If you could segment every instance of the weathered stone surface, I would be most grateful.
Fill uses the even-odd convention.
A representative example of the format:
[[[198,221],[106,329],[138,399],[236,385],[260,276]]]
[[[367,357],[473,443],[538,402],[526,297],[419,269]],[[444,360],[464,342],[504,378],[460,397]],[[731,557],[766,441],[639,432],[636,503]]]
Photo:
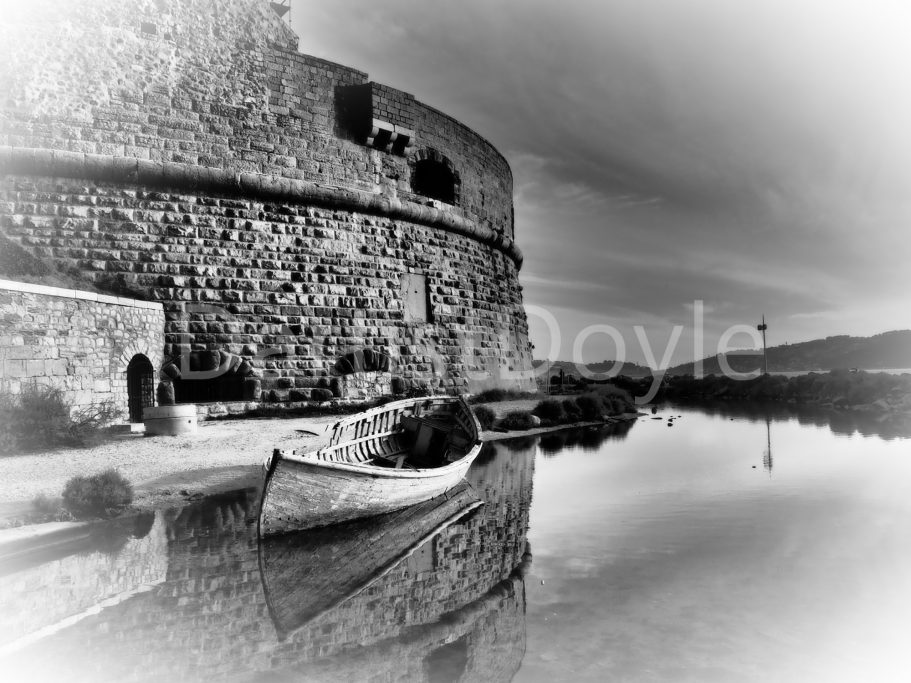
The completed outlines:
[[[246,378],[243,383],[243,399],[246,401],[257,401],[261,400],[262,392],[261,381],[257,378]]]
[[[311,400],[322,402],[332,400],[333,396],[332,392],[330,390],[321,388],[316,388],[311,390]]]
[[[163,337],[164,314],[160,307],[148,307],[147,303],[106,297],[100,302],[97,294],[43,287],[48,293],[9,290],[0,282],[0,393],[19,394],[24,383],[33,382],[55,386],[63,391],[64,397],[75,409],[110,400],[125,418],[128,405],[127,369],[131,360],[139,354],[145,355],[155,368],[162,363],[161,341]]]
[[[157,397],[157,401],[159,405],[173,405],[175,402],[175,392],[173,383],[168,381],[162,381],[158,384],[156,393]]]
[[[462,124],[406,94],[370,81],[365,73],[295,52],[297,39],[260,0],[187,0],[169,5],[165,16],[152,0],[105,0],[65,3],[39,0],[7,9],[0,30],[0,89],[0,146],[18,150],[15,168],[0,168],[0,234],[29,255],[100,284],[116,280],[165,304],[165,335],[145,339],[170,361],[189,353],[200,368],[219,368],[259,379],[258,397],[273,401],[308,400],[318,388],[345,399],[388,393],[397,377],[443,392],[463,392],[500,382],[500,370],[530,370],[530,351],[513,240],[512,175],[506,160],[488,142]],[[421,194],[414,178],[418,162],[444,166],[455,182],[448,201]],[[402,287],[408,274],[426,277],[428,322],[406,321]],[[34,362],[50,360],[10,346],[8,375],[59,371]],[[366,111],[370,124],[381,121],[373,145],[351,122]],[[345,381],[338,381],[336,362],[352,354],[363,361]],[[368,94],[359,113],[341,94],[350,87]],[[163,377],[175,378],[173,363],[161,369]],[[104,390],[105,376],[84,391]]]

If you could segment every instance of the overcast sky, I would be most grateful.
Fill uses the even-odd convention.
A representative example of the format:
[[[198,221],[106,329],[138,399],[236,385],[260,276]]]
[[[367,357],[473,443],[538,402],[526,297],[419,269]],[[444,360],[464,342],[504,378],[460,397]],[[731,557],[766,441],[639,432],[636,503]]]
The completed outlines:
[[[705,355],[714,354],[719,334],[732,324],[754,324],[766,313],[770,345],[846,333],[864,335],[911,327],[909,259],[911,247],[911,5],[903,0],[540,0],[408,0],[309,2],[294,0],[292,13],[301,51],[365,70],[373,80],[413,93],[420,100],[446,111],[487,137],[510,161],[515,178],[516,238],[526,257],[521,274],[526,306],[549,309],[561,327],[560,359],[569,359],[577,333],[590,324],[613,324],[625,339],[627,360],[646,360],[632,326],[641,324],[659,362],[675,324],[686,327],[672,361],[693,360],[693,301],[705,301]],[[610,337],[595,335],[582,347],[585,361],[616,357]],[[537,358],[548,355],[548,335],[541,317],[529,318]]]

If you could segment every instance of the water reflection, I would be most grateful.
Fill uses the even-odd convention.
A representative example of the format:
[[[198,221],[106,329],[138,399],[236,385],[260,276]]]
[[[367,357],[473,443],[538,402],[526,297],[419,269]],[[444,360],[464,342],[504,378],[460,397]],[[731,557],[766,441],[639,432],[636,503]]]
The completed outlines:
[[[410,529],[379,541],[393,527],[355,528],[357,540],[340,536],[335,543],[278,555],[288,568],[308,557],[323,562],[326,596],[308,604],[294,588],[261,573],[254,521],[258,492],[250,491],[217,496],[194,505],[158,514],[142,539],[129,537],[121,548],[108,552],[69,549],[63,558],[10,568],[0,580],[5,620],[0,643],[16,643],[0,664],[19,679],[42,680],[324,680],[329,679],[438,680],[440,676],[465,680],[511,680],[525,651],[525,596],[523,574],[530,559],[526,541],[534,464],[533,452],[497,454],[495,450],[469,471],[469,483],[484,505],[468,516],[450,520],[468,500],[459,500],[443,511],[439,530],[427,519],[409,520]],[[365,558],[360,552],[382,542],[392,546],[366,575],[340,561],[346,553],[350,565]],[[263,565],[269,572],[279,566],[267,559]],[[408,552],[407,539],[418,546]],[[285,622],[272,621],[279,612]]]
[[[898,413],[877,413],[857,411],[840,411],[813,406],[775,402],[759,403],[719,402],[689,402],[680,405],[710,415],[757,422],[768,419],[774,422],[794,420],[805,426],[827,427],[835,434],[845,436],[857,434],[865,436],[875,436],[887,440],[899,438],[911,438],[911,415]]]
[[[621,441],[626,438],[636,421],[629,421],[575,429],[567,429],[543,434],[537,437],[537,444],[542,454],[546,457],[551,457],[569,449],[578,448],[585,452],[593,453],[598,452],[605,443],[611,441]],[[530,442],[518,439],[511,440],[506,443],[520,450],[535,445],[534,436]]]
[[[530,534],[536,553],[527,585],[528,650],[516,680],[641,681],[907,681],[907,648],[903,625],[911,608],[911,505],[907,494],[911,473],[906,441],[856,435],[846,439],[826,423],[782,411],[767,415],[758,410],[732,419],[732,409],[705,411],[662,407],[656,420],[644,416],[624,440],[606,443],[595,457],[577,448],[565,448],[558,456],[538,459]]]
[[[411,574],[437,569],[432,539],[483,504],[466,481],[444,495],[417,505],[377,517],[260,540],[259,547],[260,569],[269,610],[280,638],[293,632],[364,590],[400,563],[406,561]]]
[[[768,472],[770,477],[771,477],[773,466],[773,461],[771,441],[771,431],[770,418],[766,417],[766,427],[767,447],[763,454],[763,466]]]

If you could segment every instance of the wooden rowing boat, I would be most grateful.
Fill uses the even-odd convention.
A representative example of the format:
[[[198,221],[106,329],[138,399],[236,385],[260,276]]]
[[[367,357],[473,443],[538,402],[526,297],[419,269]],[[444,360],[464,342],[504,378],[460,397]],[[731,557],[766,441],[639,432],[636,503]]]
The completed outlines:
[[[407,508],[375,517],[260,540],[258,549],[261,575],[269,612],[279,636],[283,638],[363,591],[392,570],[427,542],[483,504],[466,480],[442,495]]]
[[[299,454],[294,451],[276,450],[268,461],[259,517],[259,534],[264,536],[329,525],[398,510],[438,496],[460,482],[480,450],[480,425],[465,401],[454,397],[426,397],[393,402],[341,420],[334,425],[327,445],[315,451]]]

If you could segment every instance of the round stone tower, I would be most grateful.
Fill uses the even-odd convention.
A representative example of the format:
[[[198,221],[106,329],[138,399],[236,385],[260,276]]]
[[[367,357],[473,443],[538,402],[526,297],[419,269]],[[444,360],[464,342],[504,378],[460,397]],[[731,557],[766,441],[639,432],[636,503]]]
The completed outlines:
[[[456,120],[403,92],[370,81],[364,72],[298,53],[297,38],[264,0],[38,0],[6,7],[0,40],[0,249],[15,249],[94,289],[164,304],[160,398],[181,402],[354,400],[413,391],[464,392],[495,385],[530,386],[531,356],[518,276],[522,256],[514,242],[511,171],[506,161],[489,142]]]

